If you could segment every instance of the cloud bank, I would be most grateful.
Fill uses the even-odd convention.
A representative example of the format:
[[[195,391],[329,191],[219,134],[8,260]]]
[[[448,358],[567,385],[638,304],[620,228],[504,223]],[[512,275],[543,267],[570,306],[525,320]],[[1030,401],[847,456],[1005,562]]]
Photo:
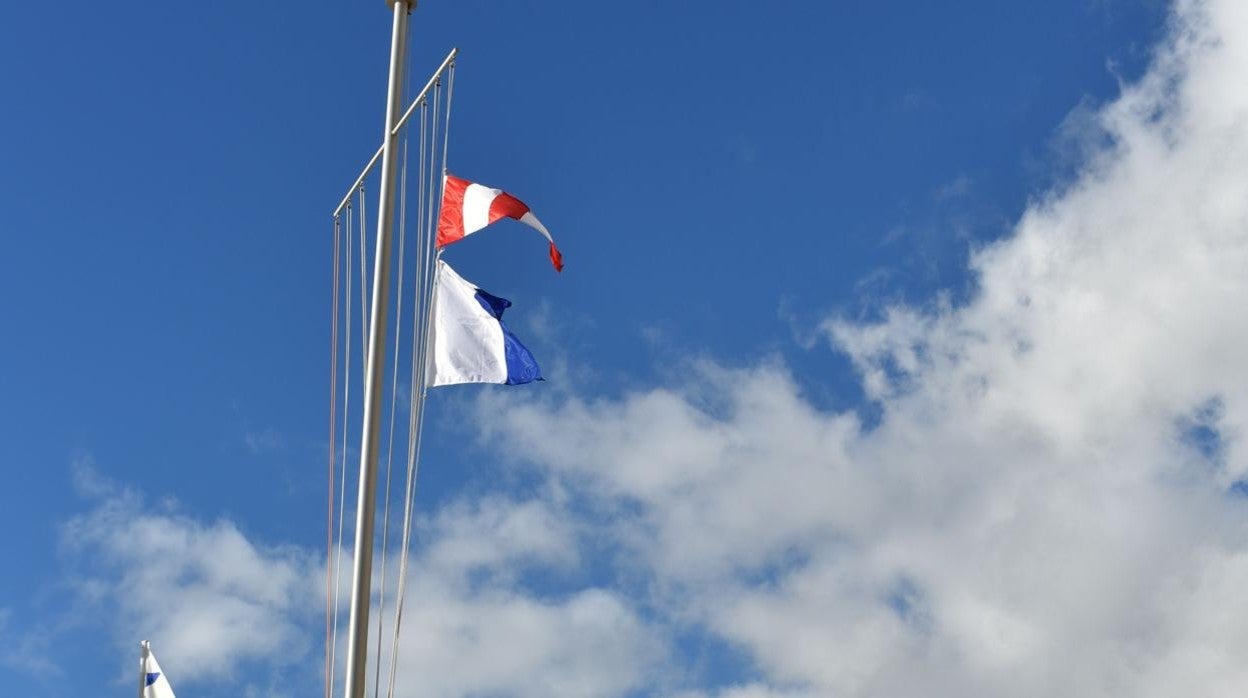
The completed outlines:
[[[249,539],[229,520],[207,522],[184,515],[176,501],[150,502],[141,494],[106,480],[88,463],[76,467],[77,490],[94,506],[61,526],[63,552],[72,563],[75,626],[98,623],[111,632],[118,656],[132,661],[140,638],[152,638],[165,670],[179,689],[234,686],[253,696],[298,695],[320,691],[325,569],[324,556],[292,546],[271,546]],[[608,588],[580,586],[556,598],[536,591],[520,578],[535,571],[549,576],[572,571],[580,564],[577,521],[549,499],[516,499],[500,494],[472,501],[456,500],[419,522],[421,539],[429,541],[413,556],[404,613],[404,638],[397,677],[398,695],[500,695],[546,697],[625,694],[646,684],[644,668],[661,663],[662,641],[621,594]],[[337,690],[341,691],[342,661],[345,656],[349,566],[345,563],[338,603]],[[382,685],[389,667],[389,639],[393,626],[395,563],[391,559],[383,644]],[[380,587],[375,576],[373,617],[376,624]],[[0,633],[6,630],[7,612],[0,610]],[[376,656],[375,647],[370,662],[369,695]],[[129,684],[129,671],[118,682]]]
[[[1248,587],[1248,502],[1240,492],[1248,461],[1242,436],[1248,424],[1248,122],[1248,4],[1179,2],[1166,40],[1144,78],[1083,121],[1090,149],[1078,178],[1032,202],[1009,237],[976,252],[970,262],[979,287],[964,306],[891,307],[881,322],[866,325],[830,318],[822,328],[831,345],[850,356],[882,418],[867,428],[854,412],[830,413],[814,408],[781,364],[732,369],[708,361],[691,365],[685,384],[637,392],[618,400],[485,397],[481,409],[507,416],[489,437],[516,444],[517,466],[533,469],[591,501],[620,557],[647,579],[645,600],[665,619],[698,627],[739,649],[754,665],[757,678],[722,694],[884,696],[1092,695],[1231,695],[1248,680],[1248,605],[1236,591]]]
[[[152,639],[164,669],[177,681],[244,678],[259,662],[278,667],[301,660],[316,641],[306,630],[306,614],[315,611],[323,572],[316,557],[293,547],[264,546],[248,539],[234,523],[224,519],[209,523],[182,515],[176,502],[149,502],[138,492],[120,487],[101,477],[92,465],[79,463],[76,471],[77,489],[95,505],[92,509],[62,526],[62,546],[75,565],[73,584],[85,610],[105,618],[124,657],[137,657],[139,639]]]

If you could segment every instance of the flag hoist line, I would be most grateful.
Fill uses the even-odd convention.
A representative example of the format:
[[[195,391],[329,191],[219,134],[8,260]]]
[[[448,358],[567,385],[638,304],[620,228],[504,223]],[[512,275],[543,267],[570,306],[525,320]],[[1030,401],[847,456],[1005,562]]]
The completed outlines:
[[[393,21],[386,115],[382,144],[334,211],[335,229],[345,208],[350,222],[351,202],[376,164],[381,163],[371,304],[360,309],[369,311],[365,361],[358,494],[344,687],[345,698],[365,698],[377,482],[385,366],[392,251],[399,184],[400,132],[419,107],[422,121],[420,206],[418,227],[417,274],[413,352],[423,358],[412,365],[420,377],[413,375],[412,425],[409,429],[409,472],[405,500],[410,500],[412,491],[413,438],[419,438],[424,398],[424,352],[427,345],[429,298],[433,277],[433,215],[441,194],[442,168],[434,169],[436,141],[425,153],[424,122],[428,95],[432,90],[435,97],[431,139],[438,135],[436,97],[444,74],[452,75],[458,50],[453,48],[405,112],[401,112],[410,14],[417,0],[387,0],[391,6]],[[333,693],[332,649],[327,656],[326,694]],[[405,501],[405,549],[410,521],[410,501]],[[445,164],[447,127],[443,122],[441,164]],[[343,417],[345,427],[349,415],[344,394]],[[329,613],[335,613],[336,598],[329,598]],[[450,94],[448,89],[446,110],[449,121]],[[348,360],[343,372],[348,376],[352,370]],[[396,608],[396,644],[400,611]],[[331,475],[330,507],[332,511],[333,488]],[[349,221],[346,245],[351,246]],[[331,400],[336,401],[335,389],[331,387]],[[389,683],[393,684],[393,659]],[[348,320],[347,343],[351,341]]]

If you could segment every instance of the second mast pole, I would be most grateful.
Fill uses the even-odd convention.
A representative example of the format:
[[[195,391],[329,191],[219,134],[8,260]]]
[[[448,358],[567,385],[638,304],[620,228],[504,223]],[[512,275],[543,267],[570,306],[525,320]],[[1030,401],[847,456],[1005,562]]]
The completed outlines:
[[[401,115],[403,75],[407,48],[408,16],[417,0],[388,0],[393,14],[393,24],[379,200],[375,259],[364,392],[364,404],[360,469],[354,551],[354,570],[351,596],[344,698],[364,698],[367,671],[369,616],[370,612],[377,474],[387,323],[392,232],[394,227],[397,174],[398,136],[394,130]]]

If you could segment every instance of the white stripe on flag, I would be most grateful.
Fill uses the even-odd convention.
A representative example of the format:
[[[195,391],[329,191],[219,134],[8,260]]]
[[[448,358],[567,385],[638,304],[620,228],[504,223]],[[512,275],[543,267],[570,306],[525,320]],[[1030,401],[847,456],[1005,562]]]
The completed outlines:
[[[468,235],[485,227],[489,224],[489,213],[492,202],[501,192],[501,190],[489,188],[475,183],[470,183],[465,190],[463,202],[463,219],[464,235]]]
[[[551,235],[544,225],[537,218],[531,211],[527,211],[519,220],[521,222],[526,224],[540,232],[547,240],[553,244],[553,239]]]

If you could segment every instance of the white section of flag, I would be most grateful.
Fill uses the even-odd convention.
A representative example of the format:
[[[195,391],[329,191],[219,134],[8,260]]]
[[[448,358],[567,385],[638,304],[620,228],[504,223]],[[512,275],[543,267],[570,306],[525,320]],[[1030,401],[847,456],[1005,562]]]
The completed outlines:
[[[149,648],[141,662],[141,673],[140,677],[141,691],[141,698],[176,698],[174,693],[156,658]]]
[[[491,188],[475,183],[469,183],[464,192],[463,205],[463,232],[465,236],[484,228],[490,224],[490,209],[494,199],[503,193],[501,190]]]
[[[553,245],[553,239],[550,233],[535,215],[531,211],[527,211],[519,220],[519,221],[535,229],[539,232]]]
[[[501,325],[481,304],[476,297],[477,287],[462,278],[444,262],[439,259],[434,293],[431,346],[427,382],[430,387],[464,383],[506,383],[507,369],[504,348],[504,338]]]

